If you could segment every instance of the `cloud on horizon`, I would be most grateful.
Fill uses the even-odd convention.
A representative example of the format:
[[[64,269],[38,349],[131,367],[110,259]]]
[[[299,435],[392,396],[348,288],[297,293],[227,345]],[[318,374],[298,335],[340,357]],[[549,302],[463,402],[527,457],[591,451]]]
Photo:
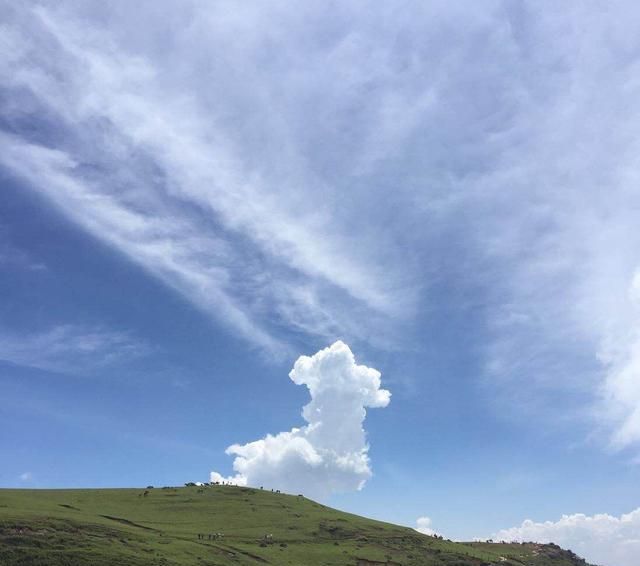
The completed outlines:
[[[502,530],[496,533],[492,538],[499,541],[555,543],[564,548],[568,548],[591,563],[607,566],[637,566],[640,549],[640,508],[618,517],[607,514],[598,514],[591,516],[582,514],[564,515],[557,521],[547,521],[539,523],[527,519],[520,526]]]
[[[216,472],[211,472],[211,481],[224,481],[239,485],[263,486],[269,489],[279,489],[293,493],[302,493],[309,497],[323,499],[331,494],[361,489],[372,474],[370,467],[364,422],[367,408],[384,408],[390,402],[390,392],[381,388],[380,373],[375,369],[356,364],[353,354],[345,343],[339,341],[311,356],[300,356],[289,374],[290,379],[297,385],[307,385],[311,399],[303,408],[302,415],[307,425],[274,435],[268,434],[265,438],[242,445],[234,444],[227,449],[227,454],[235,456],[233,467],[236,474],[227,478]]]
[[[416,525],[415,530],[420,533],[430,536],[434,536],[438,533],[430,527],[432,527],[432,521],[428,516],[423,516],[416,519]]]

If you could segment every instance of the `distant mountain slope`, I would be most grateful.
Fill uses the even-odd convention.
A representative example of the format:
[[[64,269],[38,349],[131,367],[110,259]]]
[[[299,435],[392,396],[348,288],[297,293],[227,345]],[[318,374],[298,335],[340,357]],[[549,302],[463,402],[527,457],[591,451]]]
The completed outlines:
[[[554,545],[482,543],[455,543],[426,536],[409,529],[337,511],[302,497],[240,487],[213,486],[175,488],[64,490],[0,490],[0,566],[168,566],[189,565],[212,566],[232,565],[319,566],[489,566],[585,566],[586,562]]]

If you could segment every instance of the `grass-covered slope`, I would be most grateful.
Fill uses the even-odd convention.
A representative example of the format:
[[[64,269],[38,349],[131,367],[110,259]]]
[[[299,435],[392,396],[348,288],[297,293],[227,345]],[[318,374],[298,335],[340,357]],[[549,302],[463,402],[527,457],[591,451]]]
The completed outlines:
[[[570,553],[551,545],[517,544],[455,543],[421,535],[410,529],[367,519],[328,508],[303,497],[253,489],[227,486],[174,488],[65,490],[0,490],[0,565],[92,566],[257,565],[334,566],[421,565],[476,566],[494,564],[502,566],[582,566],[586,564]]]

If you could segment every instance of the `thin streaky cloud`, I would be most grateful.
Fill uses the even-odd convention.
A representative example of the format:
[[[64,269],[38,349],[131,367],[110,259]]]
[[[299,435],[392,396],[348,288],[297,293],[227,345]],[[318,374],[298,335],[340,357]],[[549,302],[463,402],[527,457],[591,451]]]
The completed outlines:
[[[5,328],[0,328],[0,361],[15,365],[68,374],[92,373],[97,370],[121,363],[127,363],[147,355],[152,351],[150,347],[127,332],[76,324],[64,324],[37,331],[21,332],[11,331]]]
[[[188,3],[172,28],[148,4],[96,6],[59,3],[56,8],[12,6],[3,25],[0,67],[5,91],[22,104],[3,104],[3,164],[76,222],[253,344],[269,350],[284,350],[297,336],[411,348],[423,338],[412,322],[442,300],[433,286],[457,290],[463,308],[483,319],[473,347],[482,354],[486,385],[503,406],[555,427],[558,414],[587,418],[604,443],[622,449],[639,445],[640,390],[636,387],[639,311],[631,289],[640,263],[638,138],[639,92],[635,8],[622,4],[601,11],[577,2],[556,9],[491,2],[488,6],[408,3],[411,9],[366,9],[358,1],[330,7],[314,2],[295,12],[280,4],[231,9],[232,3]]]

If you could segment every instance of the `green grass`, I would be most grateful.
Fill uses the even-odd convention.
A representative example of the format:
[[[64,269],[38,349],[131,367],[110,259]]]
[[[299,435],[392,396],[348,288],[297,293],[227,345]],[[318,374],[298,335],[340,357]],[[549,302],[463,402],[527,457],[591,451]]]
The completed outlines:
[[[0,490],[0,566],[166,566],[195,565],[206,566],[270,564],[280,566],[376,566],[380,564],[410,566],[574,566],[586,564],[570,553],[551,545],[517,544],[457,543],[421,535],[410,529],[340,512],[299,496],[231,486],[140,489],[43,490]],[[223,533],[222,537],[208,539],[213,533]]]

